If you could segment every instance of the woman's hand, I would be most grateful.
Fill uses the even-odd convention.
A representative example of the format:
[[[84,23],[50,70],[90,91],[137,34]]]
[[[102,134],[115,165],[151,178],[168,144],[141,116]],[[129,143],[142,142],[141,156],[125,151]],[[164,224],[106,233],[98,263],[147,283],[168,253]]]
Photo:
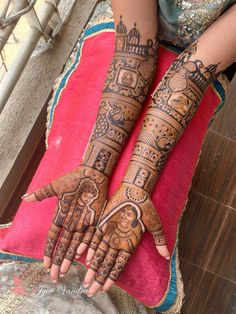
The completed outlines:
[[[78,258],[84,252],[91,240],[95,231],[99,216],[104,206],[107,193],[107,186],[108,180],[106,176],[99,172],[88,167],[81,166],[73,171],[55,180],[43,187],[30,194],[23,197],[26,202],[37,201],[41,201],[46,198],[54,196],[58,197],[58,203],[53,216],[52,224],[49,231],[44,252],[44,266],[51,269],[51,277],[54,283],[57,279],[60,270],[60,278],[66,273],[75,257]]]
[[[121,272],[138,245],[145,229],[152,233],[157,250],[160,255],[169,259],[170,255],[167,248],[162,226],[156,210],[150,198],[150,195],[142,189],[126,183],[122,183],[121,187],[108,203],[100,220],[95,234],[91,242],[87,257],[87,264],[90,264],[90,268],[87,273],[84,282],[84,287],[87,288],[89,287],[88,296],[92,296],[100,290],[107,291],[118,278]]]

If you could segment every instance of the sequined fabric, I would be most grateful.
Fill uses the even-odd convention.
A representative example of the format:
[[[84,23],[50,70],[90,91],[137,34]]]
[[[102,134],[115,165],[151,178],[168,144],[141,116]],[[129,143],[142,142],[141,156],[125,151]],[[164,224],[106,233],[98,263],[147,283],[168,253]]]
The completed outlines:
[[[181,48],[185,48],[199,37],[218,17],[234,3],[236,3],[236,0],[163,0],[158,0],[159,6],[159,34],[160,38]]]

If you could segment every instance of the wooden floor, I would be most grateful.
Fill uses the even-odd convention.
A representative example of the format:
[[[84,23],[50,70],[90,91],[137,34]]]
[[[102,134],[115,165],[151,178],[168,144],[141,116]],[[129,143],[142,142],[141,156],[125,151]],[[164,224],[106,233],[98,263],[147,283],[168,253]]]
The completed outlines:
[[[181,314],[236,314],[236,76],[232,83],[225,106],[215,119],[210,127],[205,141],[189,195],[189,199],[186,210],[183,216],[180,228],[180,235],[179,246],[181,261],[181,267],[186,295],[185,302],[182,309]]]

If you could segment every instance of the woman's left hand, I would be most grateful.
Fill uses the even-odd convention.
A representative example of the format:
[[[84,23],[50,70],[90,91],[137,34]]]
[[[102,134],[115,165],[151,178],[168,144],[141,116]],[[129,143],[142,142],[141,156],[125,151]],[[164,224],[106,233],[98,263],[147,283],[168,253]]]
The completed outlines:
[[[99,290],[107,291],[114,283],[118,278],[121,272],[138,245],[145,230],[147,230],[152,233],[157,250],[161,256],[169,259],[170,255],[166,245],[166,242],[161,222],[156,210],[150,198],[150,195],[142,189],[126,183],[122,183],[121,187],[108,203],[101,218],[96,231],[92,240],[90,246],[87,256],[87,262],[90,266],[84,281],[84,287],[89,288],[88,292],[88,296],[94,296]]]

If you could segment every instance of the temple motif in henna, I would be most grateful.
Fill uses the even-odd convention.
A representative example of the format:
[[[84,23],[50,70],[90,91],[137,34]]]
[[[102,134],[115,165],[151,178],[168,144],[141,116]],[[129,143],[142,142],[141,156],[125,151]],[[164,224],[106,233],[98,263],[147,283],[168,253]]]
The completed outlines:
[[[137,181],[137,177],[141,170],[150,174],[144,180],[142,188],[151,193],[157,178],[161,173],[164,164],[170,152],[176,143],[194,114],[198,107],[202,98],[204,91],[207,87],[216,77],[217,65],[204,66],[201,60],[189,60],[196,53],[197,47],[197,43],[195,43],[184,51],[173,63],[152,95],[153,100],[150,104],[146,115],[144,119],[140,133],[134,150],[131,158],[131,162],[124,181],[142,187]]]
[[[215,78],[217,70],[217,65],[204,66],[200,60],[192,60],[197,48],[196,43],[179,56],[169,69],[153,94],[153,99],[146,114],[125,178],[117,192],[112,198],[106,207],[90,246],[96,251],[95,256],[90,266],[96,273],[95,280],[103,286],[107,278],[114,280],[118,278],[125,265],[137,246],[145,229],[151,232],[157,247],[166,244],[163,228],[156,210],[152,204],[150,195],[157,179],[170,152],[183,132],[199,105],[205,89]],[[120,48],[128,47],[120,43]]]
[[[121,17],[120,21],[116,28],[116,37],[115,52],[111,63],[108,72],[104,86],[98,114],[83,160],[83,164],[99,171],[108,176],[111,174],[119,157],[119,155],[127,140],[139,115],[142,105],[148,93],[153,80],[156,66],[157,56],[157,43],[154,38],[146,40],[146,44],[141,44],[142,37],[135,24],[129,33]]]
[[[60,266],[64,258],[73,261],[78,247],[81,242],[89,244],[93,236],[100,214],[104,207],[107,194],[108,179],[114,168],[120,154],[137,119],[145,98],[153,81],[157,55],[157,48],[155,38],[146,40],[146,44],[141,44],[142,37],[135,24],[133,29],[128,32],[122,20],[117,27],[116,46],[115,53],[108,71],[99,106],[97,118],[81,165],[73,171],[54,181],[50,184],[35,192],[35,196],[40,200],[50,196],[55,196],[59,199],[54,214],[52,225],[48,235],[44,255],[53,259],[52,263]],[[144,199],[140,196],[140,201]]]

